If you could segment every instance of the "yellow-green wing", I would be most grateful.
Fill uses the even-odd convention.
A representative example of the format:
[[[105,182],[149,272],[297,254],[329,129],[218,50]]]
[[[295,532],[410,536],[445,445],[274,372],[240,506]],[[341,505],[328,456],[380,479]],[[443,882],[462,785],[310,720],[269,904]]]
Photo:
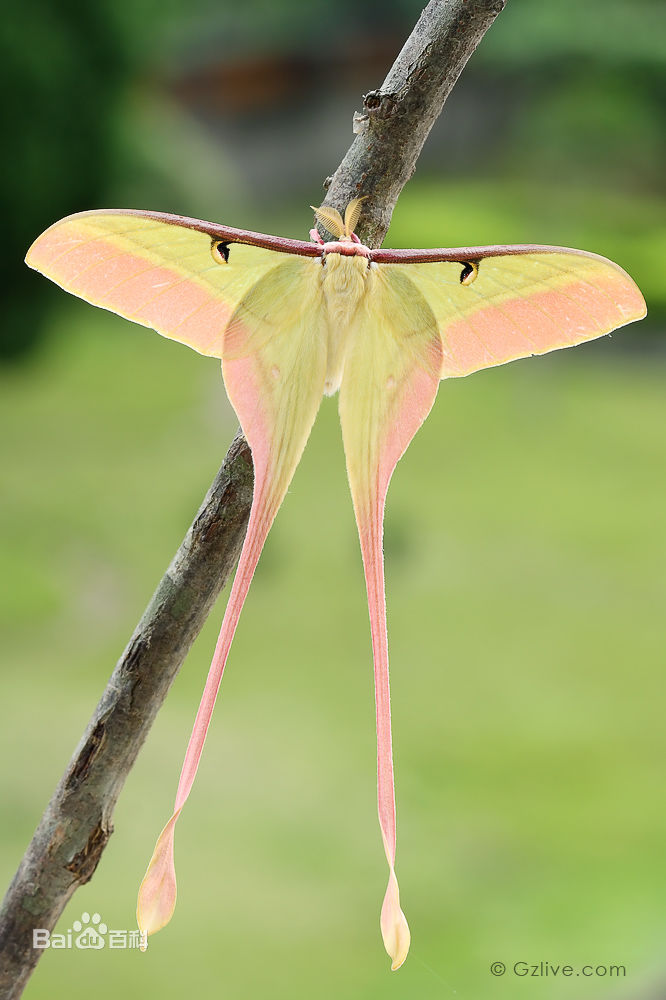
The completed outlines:
[[[176,823],[193,784],[224,668],[244,601],[266,537],[306,443],[323,394],[326,368],[327,328],[322,289],[321,249],[311,244],[237,230],[179,217],[133,212],[89,212],[60,221],[37,239],[28,253],[27,263],[71,292],[208,355],[222,357],[225,385],[252,451],[254,470],[254,492],[247,532],[216,648],[186,754],[172,815],[160,835],[139,892],[137,916],[141,931],[150,935],[168,923],[176,902],[174,843]]]
[[[415,260],[417,254],[434,256],[438,251],[385,251],[384,256],[399,260],[401,253],[412,258],[410,263],[381,263],[376,266],[394,268],[405,274],[423,294],[436,318],[443,342],[442,377],[461,376],[516,359],[575,345],[598,337],[644,316],[646,312],[645,302],[635,283],[617,264],[597,255],[557,248],[485,247],[463,251],[460,263],[450,258],[456,251],[447,251],[448,260]]]
[[[223,375],[228,394],[252,450],[255,467],[255,504],[259,491],[265,489],[278,506],[301,454],[322,398],[326,366],[327,334],[319,259],[283,257],[243,297],[229,321],[225,336]]]
[[[222,334],[234,309],[248,291],[267,271],[289,258],[307,264],[308,256],[289,257],[293,254],[313,255],[319,252],[309,244],[235,230],[196,220],[147,212],[101,211],[73,215],[51,226],[32,244],[25,262],[73,294],[156,331],[166,337],[185,344],[204,355],[223,356]]]
[[[248,290],[231,316],[227,330],[230,349],[222,362],[226,388],[252,450],[254,469],[254,494],[247,532],[203,695],[187,749],[173,811],[158,840],[139,892],[137,915],[139,926],[147,935],[157,932],[170,920],[176,901],[176,881],[174,861],[174,837],[177,820],[191,790],[232,640],[263,544],[303,451],[323,395],[326,366],[326,323],[321,285],[321,261],[298,257],[284,257]]]
[[[382,544],[384,504],[388,485],[395,465],[430,410],[438,389],[442,356],[441,342],[436,320],[425,298],[402,271],[372,266],[367,273],[367,292],[352,323],[340,389],[339,406],[348,474],[361,545],[366,580],[374,662],[377,733],[378,809],[383,842],[389,867],[389,879],[381,914],[381,934],[395,970],[406,958],[410,940],[409,929],[401,909],[395,869],[396,831],[391,736],[387,635]]]

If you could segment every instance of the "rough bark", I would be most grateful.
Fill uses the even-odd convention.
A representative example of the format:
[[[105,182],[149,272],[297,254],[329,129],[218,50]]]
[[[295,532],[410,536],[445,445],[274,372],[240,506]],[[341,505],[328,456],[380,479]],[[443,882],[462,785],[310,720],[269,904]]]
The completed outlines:
[[[0,999],[11,1000],[20,996],[42,952],[32,947],[32,930],[36,927],[52,930],[75,889],[91,879],[113,829],[112,814],[118,795],[183,660],[237,560],[245,532],[252,494],[252,468],[249,448],[239,432],[192,525],[158,587],[110,679],[84,735],[41,820],[0,909]],[[423,143],[466,62],[506,0],[430,0],[381,88],[365,96],[363,113],[355,116],[356,139],[329,184],[326,202],[343,211],[349,200],[361,194],[369,197],[358,233],[369,246],[380,246],[401,189],[412,174]]]
[[[249,447],[239,431],[199,511],[154,594],[110,678],[83,737],[53,795],[7,893],[0,914],[0,998],[18,998],[43,951],[32,948],[34,927],[52,930],[74,890],[91,879],[113,829],[112,815],[116,800],[159,709],[187,653],[238,558],[247,523],[252,496],[252,465]]]
[[[324,203],[342,211],[354,197],[367,196],[357,232],[362,241],[372,248],[380,246],[387,232],[395,205],[402,189],[413,174],[419,154],[436,119],[469,58],[492,23],[505,6],[506,0],[433,0],[426,7],[380,88],[365,94],[362,111],[354,115],[354,126],[357,136],[334,175],[325,182],[327,193]]]

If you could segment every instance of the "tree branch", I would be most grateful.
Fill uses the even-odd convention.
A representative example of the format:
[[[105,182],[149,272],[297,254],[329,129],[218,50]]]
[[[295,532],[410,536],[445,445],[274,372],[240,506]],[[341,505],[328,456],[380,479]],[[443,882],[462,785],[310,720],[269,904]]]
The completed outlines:
[[[82,739],[54,793],[6,895],[0,914],[0,998],[7,1000],[19,997],[42,951],[33,947],[33,928],[53,929],[62,911],[76,889],[90,880],[113,829],[111,819],[118,795],[172,683],[239,556],[252,500],[252,463],[249,447],[239,431],[202,505],[113,672]]]
[[[0,997],[9,1000],[19,997],[42,952],[33,948],[32,931],[36,927],[52,930],[75,889],[91,879],[113,829],[111,819],[117,797],[175,676],[238,558],[246,528],[252,496],[252,466],[249,448],[239,431],[193,523],[157,589],[113,673],[81,741],[42,818],[4,900],[0,915]],[[363,114],[355,116],[357,136],[330,183],[326,202],[342,210],[358,193],[369,196],[358,234],[371,246],[381,245],[400,191],[412,174],[422,146],[447,97],[470,56],[506,0],[430,0],[380,90],[365,95]]]
[[[433,0],[426,7],[379,90],[372,91],[364,96],[363,111],[354,115],[354,126],[357,136],[329,183],[325,203],[342,211],[353,198],[363,195],[367,196],[357,233],[367,246],[380,247],[389,227],[393,210],[402,189],[414,172],[419,154],[447,98],[468,60],[495,19],[505,6],[506,0]]]

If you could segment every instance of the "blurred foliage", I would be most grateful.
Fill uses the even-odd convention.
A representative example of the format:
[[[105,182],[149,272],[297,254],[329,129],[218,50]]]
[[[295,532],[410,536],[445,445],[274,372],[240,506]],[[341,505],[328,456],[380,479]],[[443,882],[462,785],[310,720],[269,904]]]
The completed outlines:
[[[479,50],[480,62],[540,67],[542,72],[564,60],[590,60],[599,65],[619,66],[652,64],[656,67],[663,63],[663,47],[661,43],[666,17],[661,0],[634,0],[630,5],[623,0],[590,0],[584,5],[575,0],[561,0],[556,4],[533,3],[529,0],[511,1],[513,23],[502,15],[493,26],[493,45]]]
[[[666,215],[663,201],[645,191],[639,200],[630,192],[602,186],[592,188],[578,181],[551,183],[545,199],[543,183],[535,177],[527,181],[507,181],[499,187],[492,178],[461,181],[428,179],[411,183],[405,190],[397,206],[386,243],[392,246],[436,245],[444,232],[449,246],[536,242],[584,248],[602,254],[623,266],[639,284],[654,316],[663,321],[666,297],[663,279],[663,262],[666,258]],[[617,336],[626,349],[631,350],[633,345],[663,350],[664,342],[661,325],[642,323]]]
[[[204,0],[118,4],[107,0],[84,7],[70,0],[53,5],[46,0],[14,1],[11,16],[4,17],[0,37],[0,79],[5,96],[3,134],[12,138],[4,159],[2,266],[5,314],[0,353],[10,357],[28,351],[40,333],[52,293],[20,264],[30,241],[52,221],[70,212],[111,203],[161,208],[229,219],[229,207],[263,205],[264,220],[277,196],[309,204],[311,188],[334,167],[350,138],[349,121],[361,88],[379,85],[382,71],[371,59],[372,70],[363,76],[364,52],[380,37],[395,52],[421,10],[414,0],[302,4],[299,0],[252,0],[242,5]],[[586,188],[594,200],[601,189],[634,200],[649,244],[664,225],[663,213],[653,211],[663,172],[664,81],[661,42],[665,8],[655,0],[539,3],[512,0],[471,61],[427,147],[417,176],[474,177],[495,186],[500,200],[506,185],[540,183],[546,202],[550,184]],[[219,64],[232,67],[278,53],[307,58],[318,67],[316,93],[302,80],[290,102],[270,114],[248,113],[245,121],[224,122],[224,99],[216,98],[219,118],[198,119],[173,100],[174,83],[193,69]],[[651,312],[666,313],[666,294],[662,282],[650,289]],[[326,78],[325,65],[342,53],[350,53],[343,68]],[[298,119],[298,108],[314,100],[311,118]],[[345,78],[353,77],[353,92],[345,91]],[[350,77],[349,58],[360,66]],[[329,101],[339,91],[337,112]],[[531,240],[546,242],[538,232]]]
[[[124,995],[179,1000],[185,994],[280,1000],[515,998],[516,978],[490,979],[491,961],[627,963],[625,980],[532,980],[525,995],[540,1000],[607,1000],[652,995],[647,984],[663,972],[664,859],[663,607],[666,588],[666,446],[663,366],[621,352],[633,329],[614,338],[444,383],[433,411],[396,471],[388,499],[386,538],[402,900],[413,931],[413,951],[402,971],[391,976],[377,925],[386,872],[376,818],[372,663],[360,556],[346,480],[335,399],[326,400],[257,572],[238,631],[198,778],[178,832],[179,903],[172,923],[152,940],[148,951],[52,952],[43,955],[25,1000],[107,1000]],[[0,426],[4,427],[3,577],[2,815],[0,882],[8,881],[135,622],[193,515],[235,429],[215,361],[63,296],[42,352],[30,364],[0,376]],[[188,658],[119,799],[113,836],[92,882],[76,893],[59,922],[62,933],[87,909],[115,928],[133,929],[135,894],[160,826],[169,812],[184,750],[223,611],[223,597]],[[394,223],[406,237],[428,213],[408,199]]]
[[[130,69],[127,46],[113,13],[116,4],[102,2],[85,6],[72,0],[62,0],[56,5],[45,0],[18,2],[3,16],[0,55],[0,89],[4,96],[2,129],[6,142],[3,158],[3,229],[0,264],[4,278],[1,352],[6,358],[28,351],[40,333],[47,297],[20,263],[32,239],[49,223],[61,216],[99,202],[109,182],[112,151],[110,120]]]

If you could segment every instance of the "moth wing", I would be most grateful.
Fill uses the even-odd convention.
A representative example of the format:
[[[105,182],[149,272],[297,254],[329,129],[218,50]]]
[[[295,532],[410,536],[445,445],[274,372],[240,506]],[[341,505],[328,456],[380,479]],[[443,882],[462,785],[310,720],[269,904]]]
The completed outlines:
[[[403,259],[409,262],[388,264],[404,273],[421,292],[435,315],[443,343],[442,378],[460,376],[517,359],[575,345],[601,336],[646,315],[644,298],[632,279],[616,264],[600,256],[562,248],[509,246],[504,248],[490,247],[442,252],[448,259],[432,260],[437,251],[405,251]],[[385,251],[392,260],[399,261],[402,251]]]
[[[228,322],[222,368],[228,394],[253,453],[256,471],[263,468],[269,479],[270,495],[281,500],[302,452],[323,395],[327,352],[327,329],[319,259],[287,257],[266,272],[242,298]]]
[[[309,244],[236,230],[182,217],[130,211],[98,211],[70,216],[51,226],[32,245],[26,257],[27,264],[73,294],[142,325],[152,328],[165,337],[182,343],[205,355],[222,357],[224,329],[239,302],[261,277],[293,254],[305,256],[290,258],[304,261],[319,252]]]
[[[324,393],[327,322],[322,289],[320,259],[272,254],[269,266],[242,295],[227,323],[222,368],[227,391],[251,448],[254,467],[254,493],[247,531],[209,674],[186,753],[173,813],[158,840],[139,892],[137,919],[142,932],[153,934],[169,922],[176,902],[176,879],[174,861],[174,828],[193,784],[233,636],[264,542],[301,456]]]
[[[389,879],[380,919],[383,940],[395,970],[405,961],[411,934],[401,907],[395,868],[396,830],[392,756],[385,597],[382,544],[384,501],[393,469],[432,406],[438,389],[442,359],[441,339],[435,318],[426,300],[406,274],[392,268],[370,267],[367,291],[351,326],[340,389],[339,407],[348,474],[363,558],[371,629],[375,678],[377,737],[378,814],[389,871]]]
[[[432,406],[441,367],[442,351],[436,317],[425,297],[412,280],[412,268],[387,268],[378,266],[370,269],[367,279],[370,285],[353,323],[340,390],[339,406],[349,479],[357,515],[368,502],[375,503],[377,491],[385,493],[392,470]]]

